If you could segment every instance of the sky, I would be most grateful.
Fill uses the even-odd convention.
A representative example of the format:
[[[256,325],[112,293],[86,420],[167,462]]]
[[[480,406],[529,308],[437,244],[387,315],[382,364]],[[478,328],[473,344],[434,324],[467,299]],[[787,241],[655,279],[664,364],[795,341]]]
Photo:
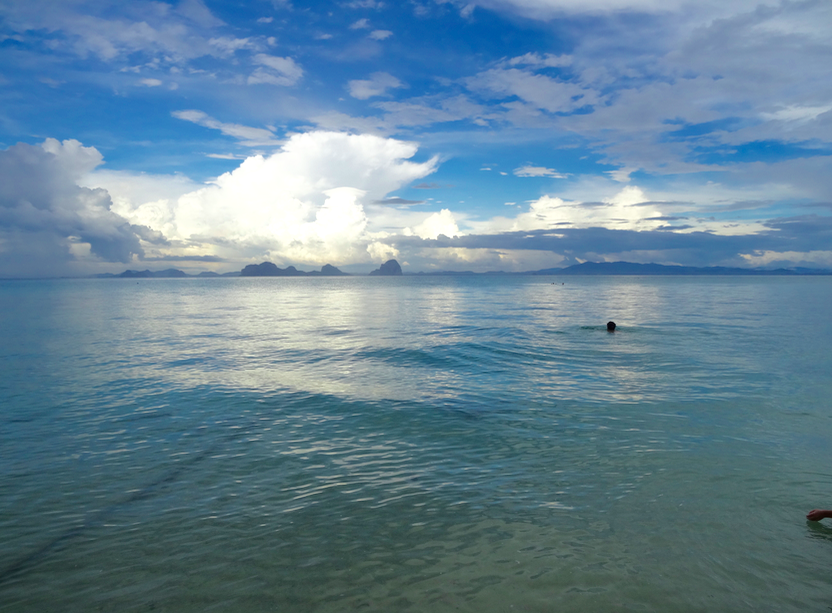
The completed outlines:
[[[711,266],[832,268],[832,3],[827,0],[350,0],[320,3],[285,0],[0,0],[0,277],[73,276],[137,269],[229,272],[264,260],[309,271],[330,263],[347,272],[366,273],[394,257],[406,271],[525,271],[605,261]]]

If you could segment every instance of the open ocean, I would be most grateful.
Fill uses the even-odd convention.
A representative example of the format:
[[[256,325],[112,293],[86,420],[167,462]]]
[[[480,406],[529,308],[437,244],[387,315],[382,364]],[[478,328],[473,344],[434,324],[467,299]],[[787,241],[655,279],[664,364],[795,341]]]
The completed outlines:
[[[414,277],[373,277],[2,281],[0,294],[0,612],[290,612],[391,611],[550,612],[646,611],[650,612],[829,611],[832,606],[832,522],[809,523],[804,516],[812,507],[832,508],[832,277]],[[612,335],[603,327],[609,319],[620,325]]]

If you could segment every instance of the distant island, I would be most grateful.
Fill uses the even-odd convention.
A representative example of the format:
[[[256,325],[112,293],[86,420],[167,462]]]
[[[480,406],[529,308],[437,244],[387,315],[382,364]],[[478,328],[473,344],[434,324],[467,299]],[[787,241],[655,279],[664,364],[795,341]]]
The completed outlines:
[[[369,273],[372,276],[399,276],[404,275],[400,265],[395,259],[391,259],[383,264],[377,269]]]
[[[499,271],[480,273],[469,271],[438,271],[411,273],[404,273],[400,265],[395,259],[390,259],[368,275],[373,276],[452,276],[501,275],[614,276],[807,276],[832,275],[832,270],[800,267],[788,269],[781,268],[773,269],[726,267],[696,267],[654,264],[643,264],[624,262],[587,262],[562,268],[553,268],[531,271],[510,273]],[[196,275],[190,275],[178,269],[168,269],[160,271],[139,271],[127,270],[119,274],[105,273],[94,276],[98,278],[157,278],[212,277],[287,277],[310,276],[351,276],[328,263],[318,271],[301,271],[292,266],[281,268],[270,262],[263,263],[248,265],[240,271],[221,274],[213,272],[203,272]]]
[[[250,277],[248,276],[347,276],[348,273],[344,273],[334,266],[327,264],[322,267],[320,271],[316,271],[306,272],[298,270],[293,266],[282,269],[270,262],[264,262],[258,265],[249,265],[242,269],[238,276]]]
[[[197,275],[190,275],[178,269],[168,269],[160,271],[154,271],[146,270],[142,271],[126,270],[119,274],[106,273],[94,275],[95,278],[167,278],[202,277],[236,276],[240,273],[227,273],[223,275],[211,272],[204,272]]]
[[[805,268],[798,267],[791,269],[780,268],[776,269],[745,268],[733,267],[696,267],[653,264],[643,264],[624,262],[606,262],[600,263],[586,262],[564,268],[552,268],[521,274],[546,275],[674,275],[680,276],[687,275],[691,276],[696,275],[745,275],[832,275],[832,270]]]

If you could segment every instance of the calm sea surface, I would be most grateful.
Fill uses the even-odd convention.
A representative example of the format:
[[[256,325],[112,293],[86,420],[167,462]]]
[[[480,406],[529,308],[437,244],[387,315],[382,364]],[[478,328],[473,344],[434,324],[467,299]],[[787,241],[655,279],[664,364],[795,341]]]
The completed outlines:
[[[464,277],[0,281],[0,611],[334,612],[339,611],[561,611],[829,611],[832,606],[832,522],[808,523],[806,511],[832,504],[832,277],[582,277]],[[620,326],[612,335],[603,326],[610,318]]]

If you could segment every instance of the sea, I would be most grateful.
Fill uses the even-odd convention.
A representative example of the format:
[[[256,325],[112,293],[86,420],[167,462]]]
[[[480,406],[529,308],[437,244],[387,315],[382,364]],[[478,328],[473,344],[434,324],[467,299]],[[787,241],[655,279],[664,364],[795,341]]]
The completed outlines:
[[[832,277],[585,277],[484,275],[460,276],[24,280],[0,281],[0,611],[5,612],[529,612],[822,612],[832,610],[832,521],[808,522],[807,511],[832,505]]]

